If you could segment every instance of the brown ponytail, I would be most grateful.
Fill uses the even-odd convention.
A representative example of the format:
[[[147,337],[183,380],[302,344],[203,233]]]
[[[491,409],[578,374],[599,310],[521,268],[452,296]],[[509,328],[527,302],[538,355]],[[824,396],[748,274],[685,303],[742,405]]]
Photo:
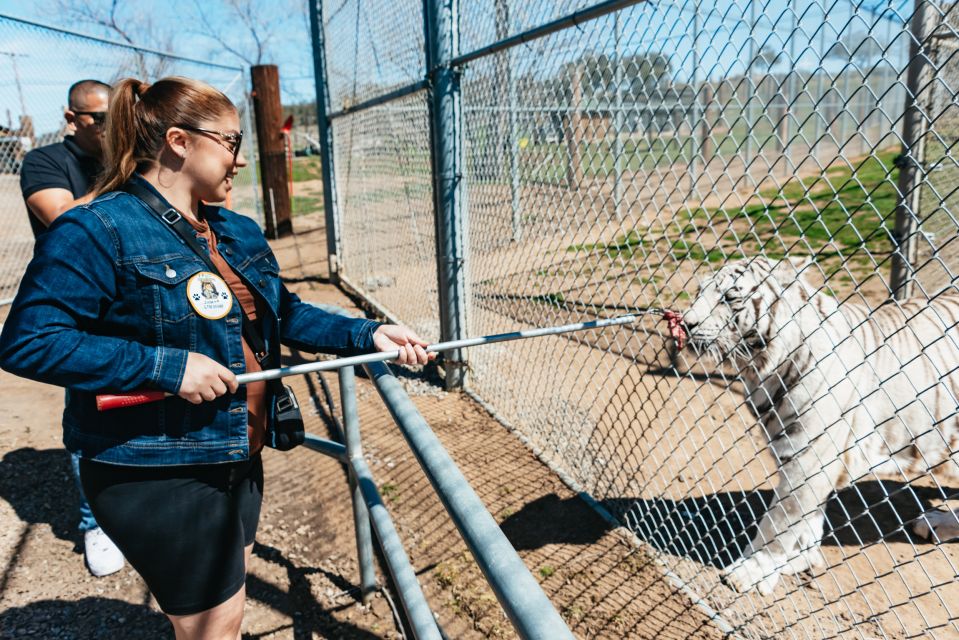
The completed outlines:
[[[213,119],[235,110],[235,106],[223,93],[202,82],[182,77],[167,77],[151,85],[132,78],[125,79],[116,84],[111,94],[104,144],[104,171],[97,183],[96,190],[98,194],[115,190],[129,180],[135,171],[143,171],[156,162],[163,148],[166,133],[169,128],[178,124],[190,124],[196,126],[203,121]]]

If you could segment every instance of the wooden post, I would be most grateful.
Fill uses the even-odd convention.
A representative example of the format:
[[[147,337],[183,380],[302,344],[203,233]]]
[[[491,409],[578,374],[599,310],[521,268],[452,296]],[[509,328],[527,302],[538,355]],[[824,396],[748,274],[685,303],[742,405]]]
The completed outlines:
[[[257,65],[251,67],[252,93],[256,125],[262,188],[265,215],[266,237],[274,239],[292,234],[291,209],[291,202],[289,190],[289,176],[286,159],[286,150],[282,128],[282,109],[280,99],[278,69],[276,65]]]

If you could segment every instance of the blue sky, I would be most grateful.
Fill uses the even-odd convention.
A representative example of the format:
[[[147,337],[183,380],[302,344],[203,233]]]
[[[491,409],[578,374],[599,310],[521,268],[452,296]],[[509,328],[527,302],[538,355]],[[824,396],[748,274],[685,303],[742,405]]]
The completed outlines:
[[[777,57],[771,71],[781,74],[793,66],[807,73],[820,67],[837,74],[847,63],[826,53],[840,40],[855,45],[869,32],[875,40],[870,49],[887,48],[886,58],[896,67],[904,62],[905,38],[895,38],[912,12],[912,0],[697,0],[649,0],[618,11],[619,51],[625,56],[663,53],[670,58],[670,80],[681,83],[740,76],[746,72],[750,58],[764,48]],[[366,98],[386,87],[397,87],[422,78],[423,55],[421,3],[408,0],[335,0],[328,3],[328,55],[334,110]],[[617,17],[608,15],[512,49],[514,71],[543,79],[555,75],[565,64],[586,55],[614,54]],[[534,27],[593,4],[598,0],[510,0],[510,35]],[[461,48],[464,53],[495,41],[497,31],[493,0],[461,0],[460,7]],[[493,72],[496,63],[490,58],[472,63],[465,76]],[[753,66],[754,74],[766,71]]]
[[[764,46],[781,55],[775,70],[790,67],[839,69],[841,61],[822,62],[823,51],[841,38],[872,31],[878,39],[897,32],[898,26],[878,18],[875,9],[894,8],[908,19],[911,0],[757,0],[753,6],[746,0],[644,2],[620,12],[621,50],[624,55],[660,52],[671,54],[672,78],[678,82],[743,74],[750,53]],[[334,101],[348,103],[354,91],[376,91],[422,78],[423,68],[421,0],[337,0],[329,4],[328,54]],[[125,75],[137,74],[125,50],[27,28],[0,19],[0,122],[6,126],[8,110],[15,125],[22,98],[40,133],[56,127],[61,119],[65,88],[77,77],[95,77],[110,81],[121,71]],[[279,65],[285,102],[305,102],[314,99],[312,55],[304,0],[252,0],[257,18],[265,21],[273,36],[268,61]],[[148,46],[170,49],[180,55],[243,67],[247,65],[203,35],[194,0],[123,0],[122,4],[139,25],[148,20],[151,26],[140,31]],[[614,45],[612,15],[516,49],[518,66],[544,77],[556,72],[563,63],[587,53],[612,52]],[[0,1],[0,13],[117,40],[116,34],[74,21],[56,6],[70,0]],[[586,0],[551,3],[544,0],[511,1],[511,33],[542,23],[590,3]],[[466,0],[462,6],[461,26],[464,51],[494,39],[492,0]],[[162,71],[203,78],[234,97],[243,93],[244,81],[233,71],[179,63]],[[230,44],[245,51],[253,50],[238,19],[225,4],[230,0],[203,0],[206,13],[227,36]],[[699,27],[698,52],[693,56],[693,26]],[[14,62],[20,77],[21,92],[15,91]],[[106,4],[108,0],[78,0],[83,3]]]
[[[59,126],[65,101],[64,91],[75,79],[90,77],[111,81],[118,75],[141,75],[127,50],[28,27],[6,20],[0,20],[0,124],[7,126],[9,117],[15,126],[23,102],[33,119],[38,133],[44,133]],[[290,0],[285,13],[280,14],[276,7],[283,3],[262,1],[264,18],[268,20],[274,36],[265,61],[279,65],[284,102],[301,102],[314,100],[312,52],[303,4]],[[189,0],[168,3],[132,0],[129,10],[138,16],[149,9],[149,25],[142,28],[145,47],[166,49],[164,41],[172,43],[171,52],[182,56],[245,68],[247,64],[226,52],[211,39],[203,37],[201,24],[195,14],[195,4]],[[0,13],[116,41],[119,37],[107,30],[65,19],[55,0],[31,2],[0,0]],[[178,62],[163,69],[163,74],[176,73],[202,78],[224,90],[233,98],[244,95],[245,82],[236,71]],[[236,33],[229,42],[246,52],[252,52],[253,45],[244,43],[242,26],[218,0],[206,0],[203,4],[211,18],[216,15],[225,34]],[[155,68],[157,57],[146,56],[147,67]],[[15,70],[20,80],[20,92],[16,87]]]

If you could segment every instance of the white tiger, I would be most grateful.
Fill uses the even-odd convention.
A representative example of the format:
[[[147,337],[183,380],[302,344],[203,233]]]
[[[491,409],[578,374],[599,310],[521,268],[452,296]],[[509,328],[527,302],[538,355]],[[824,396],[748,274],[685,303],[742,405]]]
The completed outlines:
[[[774,498],[745,556],[724,570],[724,582],[740,592],[754,587],[771,594],[781,575],[825,567],[819,544],[823,533],[825,502],[831,493],[861,479],[885,476],[907,481],[932,472],[946,482],[959,480],[959,426],[956,413],[959,406],[959,295],[943,295],[930,302],[917,299],[883,305],[874,310],[860,304],[842,303],[818,291],[800,274],[804,267],[788,261],[775,263],[761,258],[733,262],[703,282],[689,309],[683,315],[690,343],[697,351],[735,364],[745,385],[747,403],[761,423],[779,469]],[[946,540],[959,534],[959,519],[950,511],[931,511],[913,525],[916,532]]]

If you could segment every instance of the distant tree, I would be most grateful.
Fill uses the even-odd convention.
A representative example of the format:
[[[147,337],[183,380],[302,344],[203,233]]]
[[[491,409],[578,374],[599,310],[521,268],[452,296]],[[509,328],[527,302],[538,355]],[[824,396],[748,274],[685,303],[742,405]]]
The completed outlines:
[[[559,92],[568,98],[571,94],[571,84],[578,75],[583,97],[603,100],[612,98],[616,91],[616,57],[604,54],[589,54],[565,64],[550,84],[555,92]],[[627,55],[620,58],[622,86],[618,88],[624,95],[635,99],[663,88],[672,73],[671,61],[667,55],[657,52],[648,53]]]
[[[672,73],[672,67],[670,59],[667,55],[660,53],[650,53],[647,54],[627,56],[622,60],[625,66],[624,73],[629,91],[633,96],[646,95],[664,87],[668,82]]]
[[[295,24],[299,28],[309,29],[308,23],[302,23],[303,11],[297,7],[307,3],[295,3],[291,0],[264,2],[257,0],[220,0],[225,12],[212,9],[209,3],[194,0],[193,5],[203,30],[195,31],[196,35],[211,39],[225,52],[248,66],[267,64],[275,61],[274,44],[278,42],[283,34]]]
[[[171,29],[153,21],[152,2],[141,0],[54,0],[55,14],[61,17],[61,24],[74,26],[79,24],[93,27],[109,36],[113,36],[130,45],[163,51],[168,51],[173,48],[174,36]],[[154,56],[134,50],[130,68],[119,68],[114,79],[131,74],[146,80],[154,80],[164,75],[169,67],[169,60],[159,56]]]
[[[778,52],[768,45],[764,45],[754,55],[750,64],[750,68],[759,70],[767,74],[773,67],[779,64],[782,53]]]
[[[86,25],[131,45],[164,51],[176,50],[183,55],[248,66],[276,62],[277,48],[282,41],[290,42],[290,33],[302,31],[303,36],[308,33],[308,21],[304,20],[303,3],[292,0],[220,0],[177,4],[176,22],[156,19],[157,5],[154,0],[50,0],[61,25]],[[164,61],[138,52],[134,71],[141,77],[155,79],[162,76],[168,65]]]
[[[871,35],[861,32],[846,33],[835,43],[829,49],[825,55],[829,59],[854,62],[861,69],[865,69],[874,65],[884,54],[883,48]]]

